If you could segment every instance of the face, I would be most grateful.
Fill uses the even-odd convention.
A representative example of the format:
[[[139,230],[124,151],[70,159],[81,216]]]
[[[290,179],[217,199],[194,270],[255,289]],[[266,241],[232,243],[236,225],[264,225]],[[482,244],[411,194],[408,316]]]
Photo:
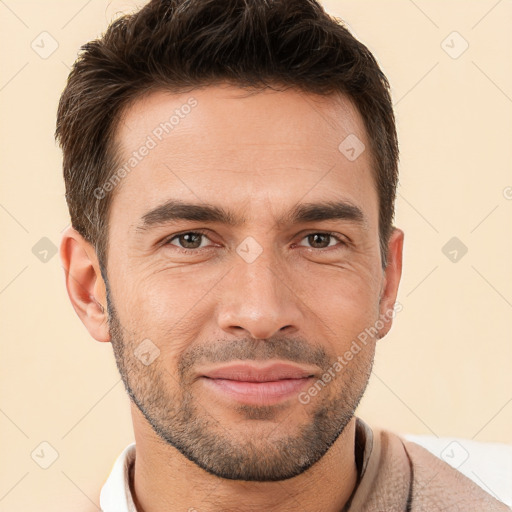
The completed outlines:
[[[289,90],[284,92],[267,91],[251,95],[231,86],[217,86],[178,95],[157,92],[135,102],[124,115],[117,133],[120,161],[129,170],[114,188],[109,223],[107,299],[110,335],[118,367],[130,397],[159,437],[205,470],[223,478],[260,481],[285,479],[300,474],[321,458],[348,424],[366,387],[371,370],[376,339],[386,333],[390,323],[380,321],[393,305],[398,283],[382,270],[378,226],[378,199],[368,149],[358,156],[341,144],[348,135],[357,155],[363,144],[369,149],[362,119],[349,100],[338,97],[319,97]]]

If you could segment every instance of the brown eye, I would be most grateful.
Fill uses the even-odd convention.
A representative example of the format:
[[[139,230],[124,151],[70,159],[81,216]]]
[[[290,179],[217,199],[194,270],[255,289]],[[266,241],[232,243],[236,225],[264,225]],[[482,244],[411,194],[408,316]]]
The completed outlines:
[[[333,234],[329,233],[318,232],[316,233],[312,233],[304,237],[303,240],[307,240],[310,248],[317,249],[323,249],[336,245],[336,241],[340,245],[344,245],[344,242],[338,237]]]
[[[204,234],[196,232],[188,232],[177,235],[170,239],[167,243],[171,245],[178,245],[178,247],[185,249],[192,249],[190,250],[201,248],[203,239],[207,237]],[[175,240],[179,241],[179,245],[172,243]]]
[[[316,233],[314,234],[308,235],[308,241],[314,249],[315,248],[324,248],[329,246],[329,239],[333,237],[330,236],[332,235],[320,233]]]

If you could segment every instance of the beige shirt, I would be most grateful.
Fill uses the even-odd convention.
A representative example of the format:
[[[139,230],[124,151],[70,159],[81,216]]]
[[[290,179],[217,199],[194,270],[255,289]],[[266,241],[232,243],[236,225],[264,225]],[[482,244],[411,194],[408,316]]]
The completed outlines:
[[[417,444],[403,439],[395,434],[385,431],[373,430],[361,420],[357,418],[356,431],[356,460],[360,469],[359,480],[351,498],[342,512],[475,512],[510,512],[512,509],[490,496],[476,484],[461,473]]]

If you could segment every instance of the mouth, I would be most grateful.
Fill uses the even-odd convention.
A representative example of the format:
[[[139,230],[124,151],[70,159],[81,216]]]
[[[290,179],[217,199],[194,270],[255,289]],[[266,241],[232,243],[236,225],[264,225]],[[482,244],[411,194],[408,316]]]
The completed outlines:
[[[275,362],[264,366],[253,364],[234,364],[218,367],[201,372],[200,379],[206,386],[218,396],[230,401],[234,400],[247,405],[271,405],[295,397],[313,378],[319,369],[299,366],[288,363]]]

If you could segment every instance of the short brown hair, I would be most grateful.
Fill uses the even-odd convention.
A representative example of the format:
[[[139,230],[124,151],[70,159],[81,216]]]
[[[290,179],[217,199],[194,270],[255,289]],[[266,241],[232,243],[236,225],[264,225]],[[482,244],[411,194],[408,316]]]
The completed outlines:
[[[99,199],[93,192],[112,177],[118,164],[114,140],[117,124],[122,112],[132,101],[153,90],[160,89],[181,92],[222,82],[255,89],[273,88],[277,85],[323,95],[342,93],[352,100],[363,118],[371,146],[371,154],[379,201],[379,229],[381,256],[385,267],[389,237],[393,228],[394,205],[398,175],[398,143],[388,81],[368,48],[353,37],[340,20],[329,16],[316,0],[152,0],[136,13],[122,16],[111,24],[103,36],[84,45],[70,73],[58,107],[56,137],[63,149],[63,167],[67,201],[73,227],[95,247],[100,264],[107,267],[108,219],[113,193]]]

